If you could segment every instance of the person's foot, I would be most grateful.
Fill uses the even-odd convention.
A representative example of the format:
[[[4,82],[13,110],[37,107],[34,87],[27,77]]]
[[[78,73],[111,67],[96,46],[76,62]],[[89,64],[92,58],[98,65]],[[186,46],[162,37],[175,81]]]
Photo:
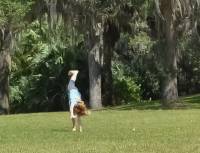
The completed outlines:
[[[75,126],[72,130],[74,133],[76,130]]]
[[[81,132],[83,132],[83,130],[81,126],[79,130]]]

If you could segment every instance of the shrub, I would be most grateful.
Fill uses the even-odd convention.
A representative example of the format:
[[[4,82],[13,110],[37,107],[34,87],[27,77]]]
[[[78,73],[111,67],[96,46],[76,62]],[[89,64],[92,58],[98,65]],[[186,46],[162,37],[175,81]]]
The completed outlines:
[[[121,103],[136,102],[140,101],[141,97],[140,96],[140,85],[138,85],[136,80],[137,80],[135,76],[129,74],[128,67],[127,67],[118,61],[119,62],[114,62],[113,67],[112,65],[113,79],[113,92],[115,100],[118,104]]]

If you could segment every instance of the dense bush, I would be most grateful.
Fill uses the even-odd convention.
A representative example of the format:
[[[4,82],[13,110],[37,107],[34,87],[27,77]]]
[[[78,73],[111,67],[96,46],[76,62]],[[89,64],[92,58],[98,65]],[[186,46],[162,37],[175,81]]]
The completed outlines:
[[[199,37],[195,34],[196,35],[192,34],[194,35],[190,35],[181,40],[180,45],[179,43],[180,53],[179,68],[178,79],[178,83],[179,95],[182,96],[189,94],[192,94],[199,93],[200,89],[200,54],[199,50],[200,46]]]
[[[116,104],[133,102],[137,102],[141,100],[140,93],[141,95],[141,92],[140,85],[136,83],[137,81],[136,75],[134,78],[133,73],[131,76],[131,72],[130,72],[128,67],[127,66],[123,64],[118,61],[114,61],[112,68],[113,78],[113,92]]]
[[[117,59],[119,60],[124,67],[129,70],[129,77],[136,81],[139,86],[140,84],[140,91],[141,99],[158,99],[160,96],[160,69],[158,53],[157,54],[158,50],[157,42],[153,41],[148,34],[149,30],[149,29],[145,22],[139,23],[139,24],[137,29],[141,29],[136,32],[136,33],[132,35],[128,34],[121,34],[120,40],[118,42],[116,46],[116,51],[118,55]]]

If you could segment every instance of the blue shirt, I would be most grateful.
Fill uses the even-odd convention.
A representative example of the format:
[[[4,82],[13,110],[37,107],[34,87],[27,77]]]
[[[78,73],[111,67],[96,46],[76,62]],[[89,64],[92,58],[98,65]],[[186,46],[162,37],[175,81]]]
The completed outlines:
[[[81,100],[81,96],[78,90],[74,89],[73,89],[69,91],[69,105],[73,104],[73,105],[77,103],[77,102]]]
[[[69,101],[69,105],[73,105],[71,104],[75,105],[80,99],[81,101],[81,96],[80,92],[79,92],[77,87],[75,85],[75,81],[71,80],[70,80],[67,89],[68,87],[68,93]]]

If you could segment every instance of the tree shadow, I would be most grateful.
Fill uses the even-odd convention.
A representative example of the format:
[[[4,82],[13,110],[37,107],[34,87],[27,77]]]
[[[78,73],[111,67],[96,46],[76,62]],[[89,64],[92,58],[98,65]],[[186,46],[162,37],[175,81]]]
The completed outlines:
[[[188,96],[190,97],[183,98],[183,101],[189,103],[196,103],[200,105],[200,95],[194,95],[192,96]]]
[[[157,100],[158,101],[144,101],[127,104],[119,106],[109,107],[106,109],[115,110],[177,110],[196,109],[200,109],[200,95],[193,95],[195,96],[185,97],[180,97],[178,101],[175,103],[174,103],[172,107],[166,107],[162,105],[161,101]]]
[[[162,107],[160,103],[130,103],[132,104],[127,104],[119,106],[109,107],[106,109],[115,110],[157,110],[162,109]]]

